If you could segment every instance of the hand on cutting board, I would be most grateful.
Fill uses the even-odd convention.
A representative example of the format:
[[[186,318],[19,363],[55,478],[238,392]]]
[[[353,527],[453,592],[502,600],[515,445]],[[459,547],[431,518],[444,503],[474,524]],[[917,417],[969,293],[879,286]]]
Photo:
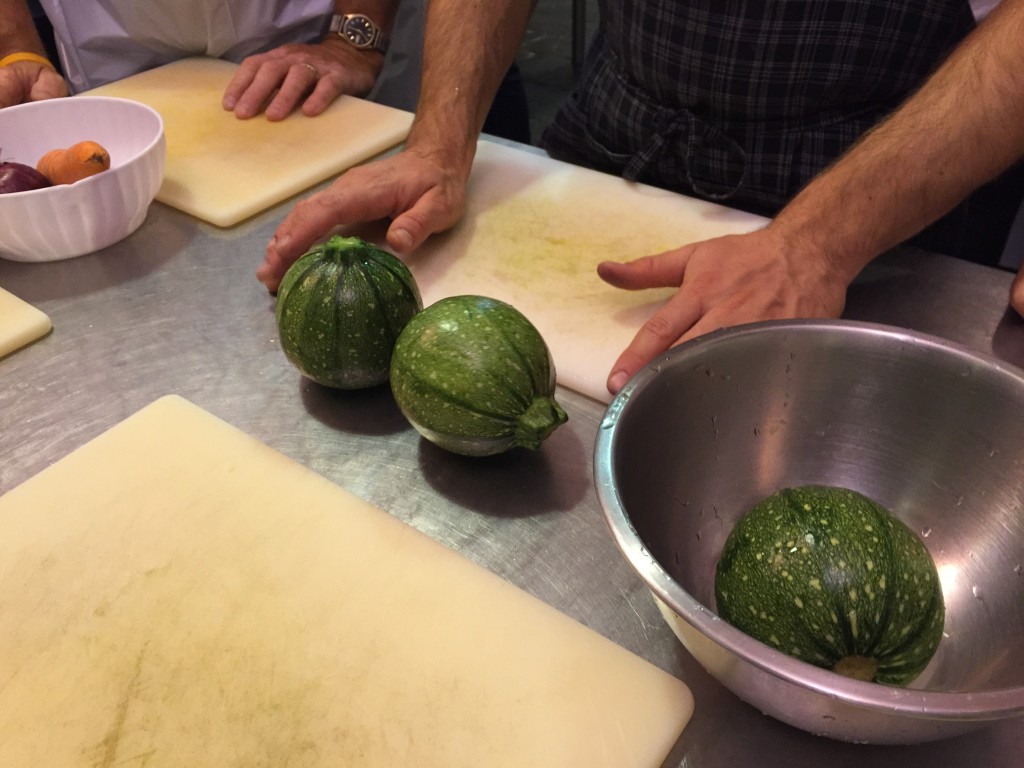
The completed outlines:
[[[844,308],[847,283],[830,273],[822,259],[799,254],[769,227],[748,234],[723,236],[629,262],[603,262],[598,267],[599,276],[613,286],[630,290],[678,286],[678,290],[641,328],[613,366],[607,384],[609,391],[615,394],[635,372],[652,359],[676,344],[723,327],[762,320],[805,317],[838,317]]]
[[[348,170],[327,188],[298,203],[277,228],[267,248],[264,263],[257,269],[257,277],[272,293],[276,291],[287,268],[335,227],[391,219],[386,242],[399,255],[409,254],[431,234],[450,228],[459,220],[465,210],[465,179],[448,166],[408,148],[390,157]]]
[[[244,59],[226,88],[222,102],[225,109],[233,111],[239,119],[248,119],[264,113],[269,121],[286,119],[299,105],[306,116],[313,117],[322,113],[341,95],[363,96],[370,92],[383,65],[383,56],[375,51],[360,51],[340,40],[328,40],[317,44],[289,44]]]
[[[0,108],[23,103],[67,96],[69,92],[67,84],[63,77],[50,66],[32,61],[19,61],[0,68]]]

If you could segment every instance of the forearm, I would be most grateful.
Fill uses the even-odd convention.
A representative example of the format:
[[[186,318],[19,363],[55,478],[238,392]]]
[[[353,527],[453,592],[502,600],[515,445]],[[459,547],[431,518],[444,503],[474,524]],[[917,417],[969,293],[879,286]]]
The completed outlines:
[[[0,0],[0,58],[19,52],[28,52],[46,57],[46,51],[38,34],[26,1],[22,0]]]
[[[446,166],[453,167],[462,175],[468,174],[475,150],[476,142],[492,100],[522,41],[535,0],[432,0],[429,5],[424,46],[423,70],[418,108],[407,146],[421,152],[439,157]]]
[[[959,47],[927,83],[895,113],[867,135],[829,169],[810,183],[776,218],[771,226],[795,248],[832,260],[831,268],[849,281],[874,257],[908,238],[949,211],[977,187],[995,177],[1024,154],[1024,0],[1006,0]]]

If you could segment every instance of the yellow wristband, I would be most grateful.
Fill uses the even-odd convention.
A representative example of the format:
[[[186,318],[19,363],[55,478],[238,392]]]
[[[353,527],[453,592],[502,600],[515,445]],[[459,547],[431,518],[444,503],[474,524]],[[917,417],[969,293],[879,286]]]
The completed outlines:
[[[16,52],[2,58],[0,58],[0,68],[22,61],[29,61],[45,65],[52,69],[55,69],[54,65],[45,57],[31,52]]]

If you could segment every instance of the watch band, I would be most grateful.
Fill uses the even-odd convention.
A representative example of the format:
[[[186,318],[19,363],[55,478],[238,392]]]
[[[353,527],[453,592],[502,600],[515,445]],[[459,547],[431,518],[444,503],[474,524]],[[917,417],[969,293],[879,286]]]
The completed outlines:
[[[331,33],[336,34],[354,47],[365,50],[375,50],[383,54],[387,51],[388,41],[381,27],[366,15],[357,13],[349,14],[336,14],[332,16],[329,29]]]

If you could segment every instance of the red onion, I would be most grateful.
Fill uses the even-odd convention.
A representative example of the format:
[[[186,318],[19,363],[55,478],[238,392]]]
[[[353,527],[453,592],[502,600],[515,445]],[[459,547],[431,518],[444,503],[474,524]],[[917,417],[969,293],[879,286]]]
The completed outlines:
[[[0,162],[0,194],[22,192],[51,186],[49,181],[33,167],[15,162]]]

